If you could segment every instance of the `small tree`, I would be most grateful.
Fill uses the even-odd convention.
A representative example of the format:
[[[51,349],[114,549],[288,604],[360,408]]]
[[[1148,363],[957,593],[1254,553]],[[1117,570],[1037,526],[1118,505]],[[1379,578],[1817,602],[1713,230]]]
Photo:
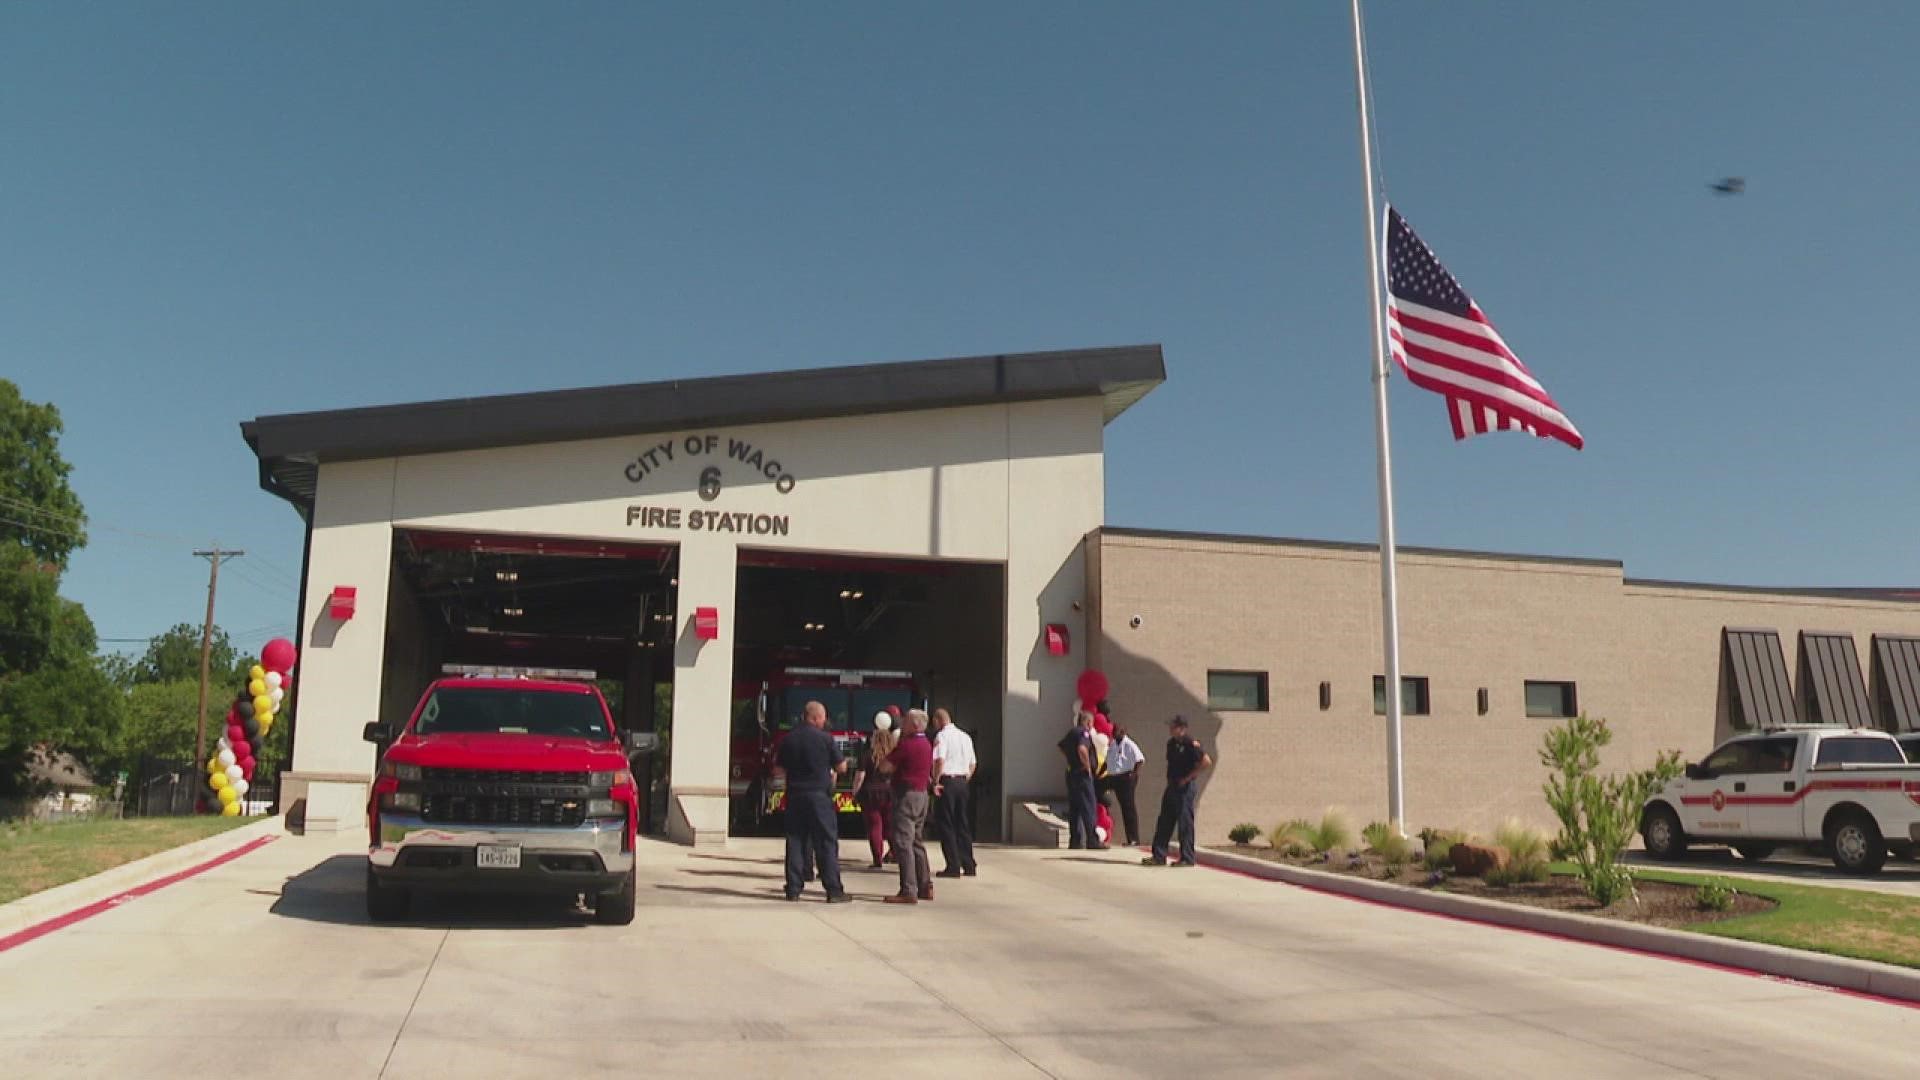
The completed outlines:
[[[1681,772],[1679,751],[1662,751],[1653,768],[1621,776],[1596,777],[1600,750],[1612,742],[1612,733],[1605,720],[1581,715],[1547,732],[1539,759],[1553,771],[1544,786],[1545,797],[1563,826],[1556,845],[1570,854],[1587,893],[1603,907],[1634,894],[1631,872],[1617,862],[1637,829],[1644,803],[1653,789]]]

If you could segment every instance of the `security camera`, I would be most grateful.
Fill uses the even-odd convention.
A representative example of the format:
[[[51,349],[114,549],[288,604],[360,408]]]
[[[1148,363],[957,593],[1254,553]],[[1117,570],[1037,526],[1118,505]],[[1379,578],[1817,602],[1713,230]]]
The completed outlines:
[[[1133,615],[1129,621],[1129,627],[1136,629],[1141,627],[1143,623],[1143,618],[1138,615]]]

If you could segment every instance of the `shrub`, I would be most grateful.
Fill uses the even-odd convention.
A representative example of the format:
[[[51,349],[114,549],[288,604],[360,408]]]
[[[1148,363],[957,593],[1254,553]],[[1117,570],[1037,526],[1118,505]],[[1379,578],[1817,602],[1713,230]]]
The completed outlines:
[[[1412,859],[1412,843],[1389,823],[1375,822],[1370,824],[1363,830],[1362,835],[1369,849],[1381,857],[1388,866],[1396,868],[1405,864]]]
[[[1305,855],[1314,852],[1310,840],[1311,824],[1303,819],[1291,819],[1274,828],[1269,836],[1269,842],[1274,849],[1284,855]]]
[[[1589,896],[1603,906],[1634,895],[1631,872],[1617,861],[1636,832],[1644,803],[1653,789],[1681,772],[1678,751],[1662,751],[1653,768],[1621,776],[1596,777],[1600,750],[1613,740],[1606,721],[1581,715],[1547,732],[1539,759],[1552,771],[1544,787],[1547,802],[1561,822],[1560,846],[1567,851]]]
[[[1520,884],[1545,882],[1550,876],[1550,865],[1545,859],[1537,859],[1527,862],[1510,862],[1507,867],[1490,870],[1483,876],[1486,884],[1493,887],[1505,887]]]
[[[1509,879],[1505,884],[1546,881],[1550,875],[1548,858],[1549,840],[1543,832],[1528,827],[1516,819],[1508,819],[1495,833],[1495,844],[1509,852],[1509,867],[1502,877]],[[1488,876],[1489,884],[1500,884]]]
[[[1352,829],[1346,819],[1339,811],[1329,809],[1318,822],[1307,827],[1305,838],[1308,845],[1314,852],[1329,852],[1350,846],[1353,841]]]
[[[1430,871],[1452,868],[1450,850],[1454,844],[1470,842],[1471,837],[1463,831],[1428,828],[1420,832],[1424,847],[1423,865]]]
[[[1232,827],[1229,832],[1229,838],[1235,845],[1247,845],[1260,836],[1262,831],[1260,827],[1251,823],[1241,823]]]
[[[1705,911],[1725,912],[1731,910],[1738,892],[1729,881],[1721,879],[1715,879],[1702,884],[1696,892],[1696,904],[1699,909]]]

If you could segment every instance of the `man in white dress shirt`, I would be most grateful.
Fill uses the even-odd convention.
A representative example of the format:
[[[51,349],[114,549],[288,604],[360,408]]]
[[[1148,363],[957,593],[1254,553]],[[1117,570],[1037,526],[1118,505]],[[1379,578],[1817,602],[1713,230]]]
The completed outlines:
[[[1140,747],[1130,736],[1124,726],[1115,725],[1108,750],[1106,775],[1099,781],[1103,798],[1106,791],[1112,791],[1118,804],[1128,846],[1140,845],[1138,813],[1135,798],[1144,757]]]
[[[935,731],[933,773],[936,814],[945,867],[937,876],[947,878],[977,875],[970,818],[970,782],[977,768],[977,759],[972,737],[956,726],[947,710],[940,708],[932,712]]]

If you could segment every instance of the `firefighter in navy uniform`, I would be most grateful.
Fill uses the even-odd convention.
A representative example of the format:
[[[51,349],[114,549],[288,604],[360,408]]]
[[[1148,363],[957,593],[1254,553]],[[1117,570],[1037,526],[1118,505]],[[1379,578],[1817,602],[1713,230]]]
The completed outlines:
[[[1167,784],[1162,800],[1150,856],[1142,860],[1144,865],[1167,866],[1169,843],[1177,823],[1181,848],[1180,858],[1175,866],[1194,867],[1196,855],[1196,779],[1200,772],[1212,765],[1212,760],[1197,739],[1191,737],[1186,717],[1177,715],[1169,721],[1170,735],[1166,750]]]

